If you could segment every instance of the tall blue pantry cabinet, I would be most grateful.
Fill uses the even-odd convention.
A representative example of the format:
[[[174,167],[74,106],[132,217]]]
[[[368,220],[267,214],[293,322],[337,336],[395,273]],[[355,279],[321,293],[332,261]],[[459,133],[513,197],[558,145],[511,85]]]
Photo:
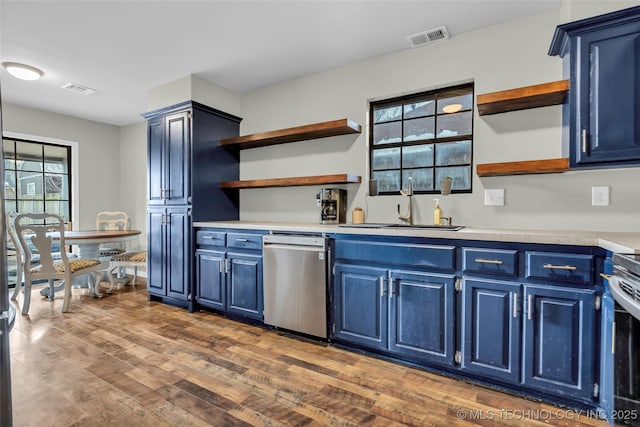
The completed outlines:
[[[239,155],[219,147],[219,140],[239,135],[239,118],[193,101],[188,101],[142,114],[148,122],[148,197],[147,220],[148,246],[148,285],[149,299],[184,307],[193,312],[194,307],[192,221],[238,220],[238,190],[220,190],[219,182],[239,179]]]

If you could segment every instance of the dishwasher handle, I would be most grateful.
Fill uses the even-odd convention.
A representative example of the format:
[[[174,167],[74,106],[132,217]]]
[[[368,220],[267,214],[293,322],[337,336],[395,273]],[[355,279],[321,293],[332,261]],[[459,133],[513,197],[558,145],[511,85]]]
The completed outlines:
[[[327,244],[327,240],[325,237],[304,235],[264,235],[262,239],[263,247],[272,246],[277,244],[291,246],[298,246],[317,247],[322,248],[322,250],[326,249]]]
[[[263,244],[263,250],[276,249],[292,251],[297,251],[318,252],[325,252],[325,248],[320,246],[299,245],[283,244]]]

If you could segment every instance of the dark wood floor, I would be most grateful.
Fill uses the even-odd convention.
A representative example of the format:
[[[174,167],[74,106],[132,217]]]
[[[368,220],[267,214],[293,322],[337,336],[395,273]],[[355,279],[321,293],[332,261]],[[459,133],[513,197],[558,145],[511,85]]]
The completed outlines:
[[[580,414],[392,363],[325,345],[290,338],[274,331],[237,322],[206,312],[190,314],[184,310],[148,301],[144,284],[135,288],[125,287],[111,295],[100,299],[89,298],[86,290],[74,290],[70,313],[61,314],[61,297],[52,302],[40,297],[37,288],[33,292],[30,314],[17,319],[11,338],[14,426],[95,426],[234,425],[287,426],[323,425],[340,426],[575,425],[604,426],[608,424]],[[20,311],[21,296],[15,306]]]

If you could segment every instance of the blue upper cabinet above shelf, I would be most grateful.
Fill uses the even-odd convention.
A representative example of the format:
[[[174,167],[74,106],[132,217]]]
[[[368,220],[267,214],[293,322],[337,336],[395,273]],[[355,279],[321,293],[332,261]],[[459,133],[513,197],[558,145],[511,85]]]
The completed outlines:
[[[572,168],[597,168],[640,165],[640,79],[640,6],[630,8],[557,26],[548,54],[563,58],[566,75],[570,76],[569,103],[563,108],[563,122],[569,129],[568,145],[570,149],[570,163]]]

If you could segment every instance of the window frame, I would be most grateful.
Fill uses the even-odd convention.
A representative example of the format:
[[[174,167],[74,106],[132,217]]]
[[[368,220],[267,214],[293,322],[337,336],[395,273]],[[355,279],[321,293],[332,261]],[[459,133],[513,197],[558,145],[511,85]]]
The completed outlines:
[[[469,177],[469,187],[464,189],[452,189],[451,194],[468,194],[473,192],[473,154],[475,103],[474,104],[475,86],[474,81],[464,83],[387,98],[369,101],[369,112],[368,161],[369,179],[374,180],[374,172],[387,171],[397,171],[400,175],[400,189],[404,189],[405,185],[404,173],[408,170],[421,169],[431,169],[433,185],[433,190],[420,190],[416,188],[414,178],[414,194],[441,194],[439,184],[436,180],[438,169],[458,166],[463,167],[468,167]],[[470,134],[438,137],[434,129],[434,138],[404,141],[405,122],[418,119],[433,117],[435,127],[439,117],[446,116],[451,113],[442,113],[435,109],[432,115],[427,114],[423,116],[411,117],[405,117],[405,104],[431,97],[437,102],[439,96],[447,95],[454,91],[469,89],[471,101],[469,107],[456,112],[469,112],[471,117]],[[470,147],[469,159],[468,163],[462,163],[451,165],[437,165],[436,153],[438,144],[469,141]],[[424,166],[408,167],[403,164],[403,148],[412,147],[428,146],[433,145],[433,160],[431,166]],[[395,123],[400,123],[400,141],[386,144],[375,144],[375,125],[382,123]],[[400,148],[399,166],[395,167],[374,169],[374,151],[389,148]],[[391,107],[396,106],[401,108],[400,118],[376,123],[375,118],[375,111],[385,107]],[[400,191],[383,191],[379,190],[377,195],[398,195]]]
[[[59,203],[62,202],[67,203],[68,218],[64,218],[66,222],[71,223],[76,216],[76,211],[74,208],[74,198],[76,191],[75,181],[73,177],[77,172],[77,166],[74,157],[77,156],[76,144],[63,141],[44,141],[30,138],[20,137],[5,133],[2,138],[3,142],[3,155],[5,148],[5,141],[13,143],[14,156],[17,148],[17,143],[27,143],[39,146],[42,154],[42,171],[30,171],[41,177],[43,196],[42,200],[43,206],[43,211],[47,213],[47,202],[45,184],[48,175],[52,174],[52,172],[46,170],[44,161],[45,157],[44,153],[45,147],[53,147],[65,149],[67,153],[66,167],[67,173],[54,173],[56,175],[67,175],[68,185],[67,190],[68,198],[62,199],[53,199],[49,202]],[[21,197],[18,188],[20,170],[16,168],[8,168],[5,163],[4,168],[5,177],[2,178],[6,180],[6,174],[13,173],[16,186],[13,197],[8,197],[6,190],[6,183],[3,193],[5,205],[9,202],[18,209],[18,213],[26,213],[19,210]],[[16,160],[16,157],[8,160],[4,154],[3,161],[10,160]]]

